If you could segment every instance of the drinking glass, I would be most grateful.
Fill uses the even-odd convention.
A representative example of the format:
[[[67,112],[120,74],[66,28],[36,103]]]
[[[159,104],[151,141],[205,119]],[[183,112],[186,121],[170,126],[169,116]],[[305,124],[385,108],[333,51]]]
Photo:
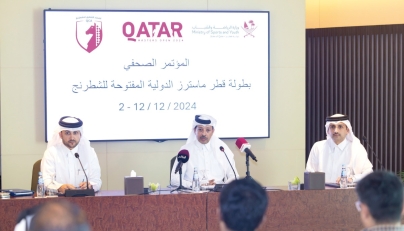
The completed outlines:
[[[200,181],[200,185],[204,185],[204,184],[208,183],[207,172],[207,170],[200,170],[200,175],[202,175],[202,177]]]
[[[353,167],[348,166],[347,168],[346,166],[347,175],[347,179],[352,178],[356,175],[355,174],[353,168]],[[347,182],[350,183],[354,183],[352,182]]]
[[[293,184],[292,181],[288,181],[288,189],[291,190],[300,190],[300,182],[297,184]]]
[[[58,195],[58,190],[56,189],[47,188],[45,192],[46,197],[57,197]]]
[[[58,190],[56,189],[52,189],[48,187],[47,187],[45,191],[45,196],[48,197],[57,197],[58,195]],[[54,174],[49,175],[51,176],[51,180],[52,180],[50,185],[54,185],[55,183],[55,181],[56,175]]]
[[[160,184],[158,183],[149,183],[148,192],[149,194],[154,195],[159,194],[160,190]]]

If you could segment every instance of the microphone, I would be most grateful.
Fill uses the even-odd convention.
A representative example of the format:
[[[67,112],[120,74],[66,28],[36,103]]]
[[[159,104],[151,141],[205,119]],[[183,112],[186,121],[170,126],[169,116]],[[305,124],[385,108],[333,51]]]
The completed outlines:
[[[250,149],[251,147],[251,145],[243,138],[238,138],[236,141],[236,145],[240,150],[242,152],[246,152],[246,154],[250,156],[253,160],[257,162],[257,160],[256,156],[252,153]]]
[[[75,153],[75,157],[78,159],[84,173],[85,177],[86,177],[87,189],[83,189],[67,190],[65,192],[65,196],[68,197],[74,197],[91,196],[95,196],[95,192],[94,189],[89,189],[88,184],[88,178],[85,171],[80,159],[78,153]]]
[[[366,136],[362,136],[362,138],[364,145],[366,142],[366,146],[369,147],[372,152],[373,156],[375,157],[377,161],[380,165],[382,170],[385,169],[385,168],[382,163],[378,157],[378,156],[374,151],[372,147],[367,140],[367,137]]]
[[[182,165],[188,161],[189,159],[189,151],[185,149],[182,150],[181,149],[177,156],[177,159],[178,163],[175,170],[175,174],[177,174],[177,172],[181,169]]]
[[[75,153],[75,157],[78,159],[83,171],[86,178],[87,188],[88,189],[89,189],[88,184],[88,178],[84,170],[84,168],[79,157],[79,154],[77,153]]]
[[[222,151],[226,157],[226,158],[228,161],[232,169],[236,180],[237,180],[236,174],[233,167],[228,158],[227,155],[224,150],[223,146],[220,146],[220,151]]]
[[[182,165],[188,161],[189,159],[189,151],[185,149],[181,150],[180,150],[177,156],[177,159],[178,163],[175,170],[175,175],[178,171],[179,172],[179,176],[180,184],[177,189],[172,190],[171,192],[175,191],[179,191],[185,189],[189,189],[183,186],[182,183]]]

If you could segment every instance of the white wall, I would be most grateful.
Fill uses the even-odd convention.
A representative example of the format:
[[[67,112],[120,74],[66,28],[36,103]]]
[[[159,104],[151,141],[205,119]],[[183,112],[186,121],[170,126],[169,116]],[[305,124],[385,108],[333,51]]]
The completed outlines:
[[[271,138],[250,140],[259,163],[250,163],[251,176],[264,185],[286,185],[286,181],[296,176],[302,178],[305,165],[305,1],[287,0],[246,0],[195,0],[191,1],[181,0],[168,1],[164,0],[91,0],[87,1],[75,0],[68,1],[58,0],[0,0],[0,47],[1,135],[1,167],[3,188],[30,188],[33,162],[41,158],[46,147],[44,139],[44,72],[43,39],[43,9],[122,9],[145,10],[151,9],[176,10],[259,10],[270,11],[270,31],[271,35],[270,46],[270,108]],[[186,141],[169,141],[162,143],[143,141],[139,142],[93,142],[92,144],[98,155],[102,170],[103,190],[123,189],[123,176],[128,175],[133,168],[138,174],[145,176],[145,183],[152,181],[167,185],[169,181],[169,160],[176,155],[180,147]],[[233,140],[225,140],[235,154],[235,160],[240,175],[245,177],[245,156],[237,150]],[[248,126],[248,120],[243,123],[236,126]]]

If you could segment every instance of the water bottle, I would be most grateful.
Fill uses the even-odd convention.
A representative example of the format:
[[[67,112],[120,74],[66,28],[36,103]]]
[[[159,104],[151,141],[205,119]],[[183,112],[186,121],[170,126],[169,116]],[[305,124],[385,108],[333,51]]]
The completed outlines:
[[[40,172],[38,173],[39,177],[38,175],[37,193],[37,197],[44,197],[45,195],[44,181],[43,180],[42,173]]]
[[[340,182],[340,188],[347,188],[347,173],[345,164],[343,164],[342,167]]]
[[[197,192],[201,191],[200,190],[200,184],[198,172],[196,167],[195,166],[194,171],[192,185],[192,191]]]

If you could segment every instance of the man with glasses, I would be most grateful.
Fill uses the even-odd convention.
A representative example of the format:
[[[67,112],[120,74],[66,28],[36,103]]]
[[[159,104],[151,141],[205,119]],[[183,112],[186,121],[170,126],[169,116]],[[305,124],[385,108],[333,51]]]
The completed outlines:
[[[403,211],[403,184],[397,176],[391,172],[383,171],[376,171],[363,178],[356,186],[356,191],[358,195],[359,201],[356,202],[356,206],[360,214],[361,220],[365,228],[363,231],[393,231],[404,230],[404,226],[400,224]]]
[[[365,149],[358,138],[354,136],[351,125],[349,121],[348,116],[340,114],[336,114],[326,118],[325,131],[326,131],[327,139],[315,143],[312,148],[306,166],[306,171],[311,172],[325,172],[325,181],[330,183],[334,182],[339,183],[341,174],[342,165],[344,164],[350,170],[348,178],[348,182],[357,182],[366,175],[372,172],[372,168],[373,166],[369,160]]]

